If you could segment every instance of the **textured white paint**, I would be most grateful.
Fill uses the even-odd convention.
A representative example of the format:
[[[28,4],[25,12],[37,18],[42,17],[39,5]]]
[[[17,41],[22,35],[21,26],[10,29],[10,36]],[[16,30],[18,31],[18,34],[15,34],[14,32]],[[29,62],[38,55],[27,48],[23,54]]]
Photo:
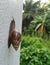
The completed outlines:
[[[0,65],[19,65],[20,63],[20,46],[18,50],[19,51],[15,51],[12,45],[11,46],[8,50],[8,39],[9,29],[10,23],[12,19],[12,17],[14,17],[16,24],[16,30],[20,32],[21,34],[22,20],[22,0],[0,0]]]

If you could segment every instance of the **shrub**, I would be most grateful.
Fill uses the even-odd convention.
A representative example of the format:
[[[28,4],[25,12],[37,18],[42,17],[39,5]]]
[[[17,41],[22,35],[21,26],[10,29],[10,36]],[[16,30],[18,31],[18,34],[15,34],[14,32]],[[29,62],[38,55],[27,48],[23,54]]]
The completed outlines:
[[[42,46],[41,42],[42,44],[43,42],[41,38],[36,38],[38,37],[34,38],[29,36],[24,36],[22,37],[21,48],[25,47],[36,44],[37,46],[37,44],[41,44]]]
[[[22,43],[21,54],[21,60],[20,58],[21,63],[19,64],[24,65],[50,65],[50,51],[44,46],[43,46],[42,42],[43,44],[43,40],[42,39],[34,38],[27,37],[23,37],[22,39]]]

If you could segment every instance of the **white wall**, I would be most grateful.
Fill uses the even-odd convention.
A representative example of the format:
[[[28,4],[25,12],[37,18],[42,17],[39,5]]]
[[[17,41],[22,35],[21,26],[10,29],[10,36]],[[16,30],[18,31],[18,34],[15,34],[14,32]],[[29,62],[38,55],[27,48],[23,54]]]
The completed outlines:
[[[9,28],[12,17],[13,16],[15,20],[16,24],[16,30],[20,32],[21,32],[22,24],[22,0],[0,0],[0,65],[19,65],[20,63],[20,46],[18,50],[19,51],[15,51],[13,47],[11,46],[8,50],[8,40]]]

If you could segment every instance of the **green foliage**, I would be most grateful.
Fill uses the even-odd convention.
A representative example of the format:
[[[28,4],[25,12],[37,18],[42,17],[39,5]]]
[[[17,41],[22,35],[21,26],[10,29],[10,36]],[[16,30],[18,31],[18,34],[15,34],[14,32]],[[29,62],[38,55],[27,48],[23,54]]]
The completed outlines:
[[[30,23],[34,18],[34,17],[36,14],[37,10],[38,10],[40,5],[40,1],[34,2],[32,1],[34,0],[28,0],[30,1],[26,0],[25,4],[23,4],[24,13],[23,14],[23,22],[22,26],[23,30],[21,31],[24,31],[25,26],[27,29]]]
[[[35,45],[42,43],[42,39],[38,38],[40,39],[36,38],[31,37],[30,39],[30,36],[25,37],[27,36],[23,36],[22,39],[21,45],[22,43],[21,48],[30,46],[31,45],[37,44]]]
[[[19,64],[24,65],[50,65],[50,52],[46,46],[44,45],[45,43],[43,39],[39,38],[32,38],[34,37],[30,38],[29,36],[27,37],[23,36],[25,37],[22,37],[22,41],[21,45],[22,43],[21,47],[22,45],[21,52],[21,57],[20,61],[21,63]]]
[[[46,32],[48,32],[49,34],[50,30],[50,12],[48,12],[45,25],[47,30]]]
[[[32,36],[33,34],[37,36],[43,37],[44,38],[46,34],[48,39],[50,35],[49,36],[50,32],[50,3],[48,4],[49,3],[44,3],[42,6],[41,1],[42,0],[40,0],[36,2],[35,2],[32,0],[25,0],[25,4],[23,4],[23,10],[24,10],[23,14],[23,18],[22,31],[24,35],[28,35]],[[41,27],[42,26],[43,26],[43,30],[42,33],[39,34],[38,31]],[[35,20],[34,24],[31,24],[31,21],[34,21]],[[36,21],[37,21],[37,22],[36,23]],[[34,27],[34,25],[35,25],[35,26]],[[44,30],[44,28],[45,28],[45,29]],[[45,34],[45,32],[46,32],[46,33]],[[41,34],[43,35],[40,35]]]
[[[24,8],[24,12],[29,13],[30,13],[33,14],[31,13],[35,14],[39,8],[40,4],[40,1],[35,2],[32,0],[28,0],[30,1],[26,0],[24,6],[23,10]]]

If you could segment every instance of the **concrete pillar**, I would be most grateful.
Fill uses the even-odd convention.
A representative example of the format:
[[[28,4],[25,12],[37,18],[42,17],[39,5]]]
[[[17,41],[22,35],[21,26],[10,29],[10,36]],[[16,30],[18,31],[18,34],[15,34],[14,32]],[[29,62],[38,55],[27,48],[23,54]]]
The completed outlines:
[[[9,29],[12,18],[13,17],[15,21],[16,25],[16,30],[21,33],[22,25],[22,0],[0,0],[0,65],[20,65],[20,45],[19,48],[16,52],[12,45],[11,46],[8,50],[8,41]]]

